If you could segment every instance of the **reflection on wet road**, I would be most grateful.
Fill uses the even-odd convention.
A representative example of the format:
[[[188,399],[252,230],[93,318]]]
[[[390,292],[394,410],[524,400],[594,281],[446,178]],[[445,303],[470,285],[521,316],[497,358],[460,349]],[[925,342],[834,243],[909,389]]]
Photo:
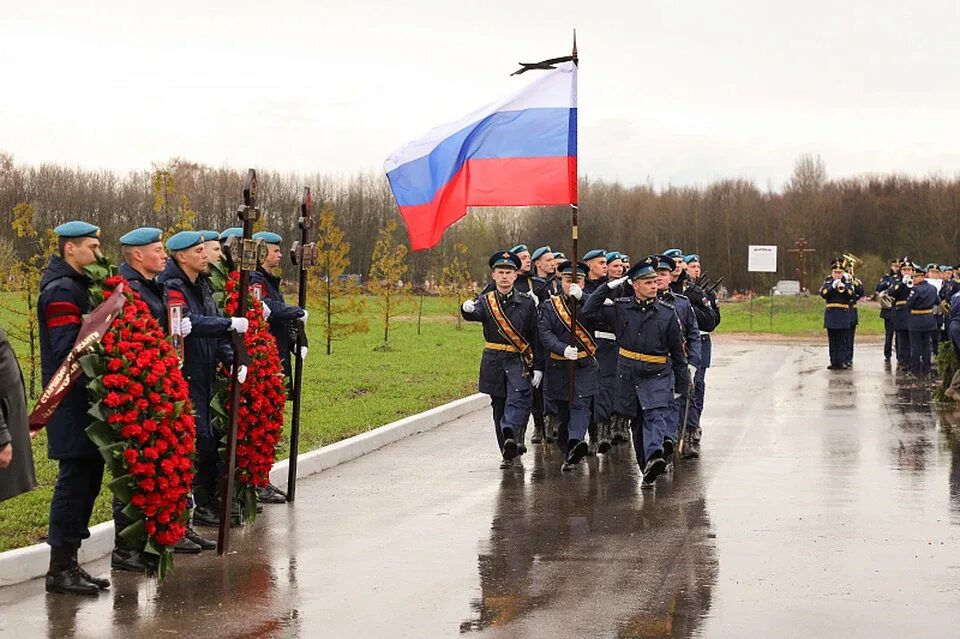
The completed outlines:
[[[879,347],[860,347],[854,371],[826,371],[824,348],[733,344],[720,346],[709,381],[702,460],[684,463],[650,495],[639,492],[636,464],[625,446],[562,477],[558,450],[532,446],[521,470],[499,471],[486,410],[302,482],[296,509],[268,505],[261,520],[237,535],[239,552],[226,557],[178,557],[176,572],[162,586],[130,574],[115,574],[112,592],[94,600],[45,595],[40,580],[0,590],[0,635],[19,637],[450,637],[665,637],[956,636],[960,618],[960,413],[940,413],[930,406],[929,392],[884,368]],[[92,565],[92,571],[106,571],[106,558]]]

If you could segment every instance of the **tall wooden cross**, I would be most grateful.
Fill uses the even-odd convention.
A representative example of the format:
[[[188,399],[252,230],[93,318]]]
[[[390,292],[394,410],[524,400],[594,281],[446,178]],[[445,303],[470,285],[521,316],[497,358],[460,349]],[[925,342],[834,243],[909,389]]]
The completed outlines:
[[[788,249],[788,252],[798,253],[799,263],[798,273],[801,292],[805,292],[808,290],[806,284],[806,254],[816,252],[816,249],[808,248],[808,242],[803,238],[801,238],[794,243],[796,248]]]

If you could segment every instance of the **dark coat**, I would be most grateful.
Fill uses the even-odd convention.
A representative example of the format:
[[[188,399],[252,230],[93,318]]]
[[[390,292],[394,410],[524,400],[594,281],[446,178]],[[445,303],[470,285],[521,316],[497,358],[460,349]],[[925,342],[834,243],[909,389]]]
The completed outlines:
[[[896,275],[891,272],[883,276],[875,288],[877,294],[886,291],[890,294],[893,294],[891,288],[897,283],[898,279]],[[892,319],[894,312],[894,308],[892,307],[888,309],[881,308],[880,317],[884,319]]]
[[[89,288],[92,282],[88,276],[75,270],[56,254],[50,260],[41,278],[38,310],[42,384],[46,385],[72,349],[82,325],[82,316],[90,311]],[[47,426],[48,456],[52,459],[67,459],[88,456],[99,456],[98,449],[88,437],[85,430],[90,420],[88,413],[90,402],[87,386],[88,379],[81,375],[53,414]]]
[[[936,288],[928,282],[924,281],[918,284],[914,285],[907,300],[907,306],[910,310],[910,314],[907,327],[909,331],[933,331],[938,329],[937,317],[934,312],[939,302],[938,292]]]
[[[850,304],[854,297],[854,288],[852,283],[845,283],[843,292],[833,286],[833,278],[827,277],[820,288],[820,295],[826,302],[823,327],[829,330],[846,330],[852,326]]]
[[[907,300],[913,287],[901,279],[898,279],[890,289],[890,293],[894,300],[894,304],[891,315],[892,325],[892,329],[896,331],[904,331],[908,330],[908,321],[910,314],[907,304]]]
[[[539,326],[539,340],[545,352],[545,368],[543,384],[545,396],[558,401],[568,401],[568,393],[570,360],[559,359],[567,346],[577,346],[579,351],[583,351],[571,335],[569,324],[562,320],[555,308],[553,298],[549,298],[541,307]],[[598,378],[598,364],[596,358],[592,356],[577,360],[576,366],[574,390],[577,397],[588,398],[596,394]],[[591,319],[578,317],[577,322],[592,335],[595,330]],[[577,301],[569,299],[564,302],[571,311]]]
[[[263,290],[262,301],[266,303],[271,312],[268,322],[271,334],[275,337],[279,354],[285,375],[290,379],[291,373],[291,354],[295,352],[297,334],[299,330],[297,319],[303,316],[304,310],[297,306],[286,304],[280,287],[282,279],[259,268],[251,274],[250,283],[262,286]]]
[[[546,278],[542,278],[538,276],[532,277],[533,287],[533,292],[541,304],[549,300],[550,296],[559,294],[563,291],[559,280],[555,275],[551,275]]]
[[[11,463],[6,469],[0,469],[0,501],[11,498],[33,489],[37,486],[28,425],[28,413],[24,385],[21,371],[14,352],[4,331],[0,328],[0,445],[9,442],[13,447],[13,458]]]
[[[521,384],[520,377],[522,373],[521,357],[519,353],[484,349],[481,360],[478,391],[496,397],[506,397],[506,383]],[[534,370],[544,371],[544,357],[538,334],[538,308],[531,297],[514,289],[506,296],[501,298],[501,305],[506,316],[518,332],[532,346],[534,357]],[[472,314],[461,311],[462,317],[468,321],[482,322],[485,342],[499,344],[509,344],[508,340],[500,334],[497,324],[492,315],[485,295],[480,295],[475,301],[475,308]]]
[[[155,279],[148,279],[124,261],[118,268],[118,273],[129,282],[130,288],[137,292],[148,307],[151,314],[160,324],[165,333],[168,331],[168,317],[163,295],[163,288]]]
[[[695,367],[699,367],[701,363],[700,332],[695,311],[689,299],[684,296],[668,290],[661,294],[661,298],[666,302],[668,307],[673,308],[680,325],[689,364]],[[712,323],[713,314],[708,313]]]
[[[857,302],[865,295],[865,290],[861,280],[853,276],[852,282],[853,286],[853,299],[849,302],[850,310],[850,317],[851,327],[857,326],[859,318],[858,315]]]
[[[184,341],[184,357],[182,365],[183,376],[188,382],[191,401],[195,412],[196,429],[198,437],[214,437],[211,424],[210,403],[213,396],[217,361],[232,367],[233,350],[228,340],[230,319],[222,317],[213,297],[213,291],[206,275],[201,273],[193,284],[174,259],[169,259],[164,272],[156,279],[163,286],[165,305],[177,304],[184,306],[184,316],[191,318],[192,330]]]

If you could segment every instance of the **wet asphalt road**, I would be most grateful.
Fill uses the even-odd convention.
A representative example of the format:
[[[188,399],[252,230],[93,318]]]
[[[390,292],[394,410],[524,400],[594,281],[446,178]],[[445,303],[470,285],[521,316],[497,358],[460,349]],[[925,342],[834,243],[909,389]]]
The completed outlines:
[[[951,449],[951,429],[960,434],[960,415],[937,413],[927,393],[884,367],[879,346],[859,347],[854,371],[825,371],[826,349],[816,346],[719,344],[709,376],[702,459],[683,463],[649,495],[639,491],[636,465],[628,446],[604,458],[587,460],[572,475],[560,475],[558,450],[532,445],[521,470],[499,471],[488,411],[480,412],[301,482],[296,508],[269,505],[256,523],[235,536],[237,553],[227,556],[178,557],[176,571],[162,586],[133,574],[115,573],[111,593],[92,599],[45,595],[40,579],[0,590],[0,635],[14,637],[448,637],[468,634],[493,637],[957,637],[960,629],[960,446]],[[86,567],[96,575],[108,571],[107,558]]]

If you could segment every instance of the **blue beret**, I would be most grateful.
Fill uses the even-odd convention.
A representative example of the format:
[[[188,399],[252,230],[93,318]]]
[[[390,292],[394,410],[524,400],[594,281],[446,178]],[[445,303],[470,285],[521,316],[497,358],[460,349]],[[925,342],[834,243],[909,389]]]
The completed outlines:
[[[630,262],[630,258],[628,254],[621,254],[621,261],[625,263],[629,263]]]
[[[269,244],[276,244],[278,245],[282,243],[282,238],[279,234],[266,231],[253,234],[252,238],[258,241],[262,241]]]
[[[608,263],[616,260],[622,260],[622,254],[617,251],[611,251],[606,254],[606,258]]]
[[[607,252],[603,249],[594,249],[589,251],[581,258],[584,262],[601,257],[605,257]]]
[[[143,246],[161,241],[161,229],[150,227],[142,227],[133,230],[120,237],[120,244],[124,246]]]
[[[953,266],[947,265],[940,265],[940,270],[942,271],[953,270]]]
[[[684,256],[684,262],[688,264],[695,262],[700,262],[700,256],[697,254],[691,254]]]
[[[928,263],[926,267],[926,270],[940,270],[938,265],[935,263]]]
[[[660,261],[659,256],[647,256],[631,266],[627,273],[627,277],[631,280],[646,279],[656,277],[656,269]]]
[[[655,267],[658,270],[668,270],[672,271],[676,268],[676,264],[671,257],[664,254],[657,255],[651,256],[657,259],[657,263]]]
[[[542,246],[534,251],[531,256],[531,260],[536,261],[542,257],[546,253],[552,252],[551,246]]]
[[[508,251],[512,253],[518,254],[522,252],[528,251],[528,247],[524,244],[517,244]]]
[[[554,256],[555,260],[565,260],[566,258],[565,254],[563,252],[557,251],[558,252],[554,252]]]
[[[96,226],[82,221],[73,220],[62,224],[54,229],[55,234],[61,238],[99,237],[100,228]]]
[[[243,229],[240,227],[232,227],[226,229],[220,233],[219,238],[221,241],[230,237],[242,237],[243,233]]]
[[[510,251],[502,251],[491,256],[489,263],[491,269],[500,268],[506,268],[519,269],[521,266],[521,260],[516,254]]]
[[[572,261],[567,260],[560,264],[557,270],[558,273],[563,274],[572,275],[573,271],[573,266]],[[588,273],[589,269],[586,264],[582,262],[577,262],[577,273],[585,277]]]
[[[218,240],[220,236],[217,231],[209,230],[201,230],[197,232],[201,235],[204,242]]]
[[[683,253],[680,249],[676,248],[669,248],[661,254],[670,258],[683,258]]]
[[[166,248],[171,251],[179,251],[188,249],[202,243],[203,239],[202,235],[198,232],[194,231],[182,231],[173,235],[166,243]]]

